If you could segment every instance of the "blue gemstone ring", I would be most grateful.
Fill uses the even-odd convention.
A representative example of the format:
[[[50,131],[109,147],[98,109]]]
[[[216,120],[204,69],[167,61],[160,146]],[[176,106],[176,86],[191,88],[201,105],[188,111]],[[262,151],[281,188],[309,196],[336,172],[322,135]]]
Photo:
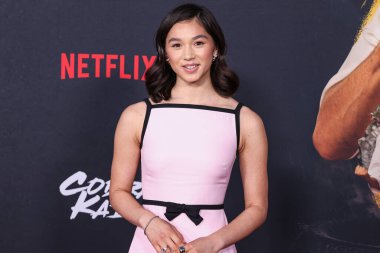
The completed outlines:
[[[179,252],[181,253],[185,253],[186,251],[184,246],[180,246],[179,248]]]

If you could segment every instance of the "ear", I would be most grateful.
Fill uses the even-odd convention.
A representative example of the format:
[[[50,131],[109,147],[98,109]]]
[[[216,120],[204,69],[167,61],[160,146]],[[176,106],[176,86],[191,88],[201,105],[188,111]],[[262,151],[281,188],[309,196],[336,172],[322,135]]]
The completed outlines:
[[[216,49],[213,53],[212,61],[215,61],[218,55],[218,53]]]

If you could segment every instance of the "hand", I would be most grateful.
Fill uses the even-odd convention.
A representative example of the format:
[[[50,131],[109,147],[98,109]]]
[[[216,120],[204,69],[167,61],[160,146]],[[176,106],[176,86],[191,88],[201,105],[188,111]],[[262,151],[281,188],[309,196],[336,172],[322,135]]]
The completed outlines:
[[[192,241],[185,245],[186,253],[217,253],[219,250],[216,241],[209,236],[207,237],[201,237],[193,241]]]
[[[145,233],[150,242],[158,253],[162,253],[162,248],[167,248],[166,252],[179,253],[178,249],[180,246],[185,244],[184,239],[181,233],[172,225],[166,221],[158,217],[152,220],[146,229]]]
[[[360,177],[366,180],[370,187],[376,189],[376,190],[380,190],[380,187],[378,181],[374,178],[369,175],[367,169],[359,165],[355,168],[355,174]]]

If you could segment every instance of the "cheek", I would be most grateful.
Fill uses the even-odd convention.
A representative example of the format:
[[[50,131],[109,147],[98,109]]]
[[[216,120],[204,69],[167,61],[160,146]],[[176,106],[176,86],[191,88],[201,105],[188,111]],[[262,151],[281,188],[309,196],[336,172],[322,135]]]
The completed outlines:
[[[173,61],[174,60],[179,57],[178,49],[177,51],[172,49],[173,48],[167,47],[165,50],[166,54],[166,58],[167,57],[171,60]]]
[[[212,51],[210,52],[204,52],[201,57],[203,61],[204,61],[211,64],[212,62],[213,53]]]
[[[212,59],[214,50],[212,47],[207,47],[209,48],[205,48],[205,49],[202,53],[202,57],[205,58],[209,59],[208,58]]]

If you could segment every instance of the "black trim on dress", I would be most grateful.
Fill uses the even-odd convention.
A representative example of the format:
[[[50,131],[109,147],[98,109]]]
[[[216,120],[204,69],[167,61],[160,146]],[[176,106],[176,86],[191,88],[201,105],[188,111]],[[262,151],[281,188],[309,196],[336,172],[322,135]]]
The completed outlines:
[[[145,98],[144,100],[146,104],[147,107],[146,110],[143,126],[141,135],[140,148],[141,150],[143,143],[143,141],[149,118],[152,106],[151,101],[150,103],[149,98]]]
[[[236,156],[240,155],[239,154],[239,150],[240,136],[240,111],[243,105],[243,103],[239,102],[237,106],[234,111],[235,113],[236,130],[237,143]]]
[[[152,104],[152,108],[185,108],[198,109],[202,109],[216,111],[224,112],[229,113],[234,113],[234,109],[225,108],[221,107],[212,106],[195,104],[190,104],[172,103],[163,103],[161,104]]]

